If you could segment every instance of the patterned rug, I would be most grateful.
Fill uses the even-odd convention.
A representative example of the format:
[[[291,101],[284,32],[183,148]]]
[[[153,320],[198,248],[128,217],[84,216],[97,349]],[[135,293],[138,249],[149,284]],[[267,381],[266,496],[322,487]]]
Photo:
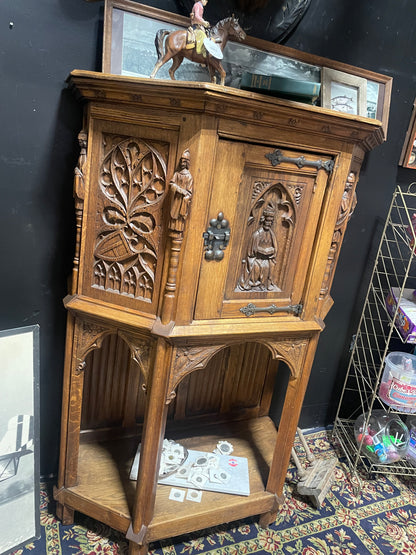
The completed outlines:
[[[379,476],[374,480],[366,480],[360,495],[356,497],[351,483],[347,478],[347,469],[342,461],[337,464],[333,485],[320,510],[315,509],[308,499],[300,497],[296,492],[297,473],[295,465],[289,469],[286,484],[286,501],[275,522],[267,530],[259,528],[254,518],[186,536],[151,544],[151,555],[236,555],[249,554],[302,555],[346,555],[383,554],[416,555],[416,480],[406,482],[394,476]],[[81,515],[76,514],[76,525],[64,526],[55,518],[51,490],[52,484],[42,483],[41,488],[41,538],[24,548],[13,551],[14,555],[39,555],[128,554],[128,545],[123,535],[93,520]],[[314,456],[325,458],[334,455],[334,449],[330,442],[328,430],[320,430],[306,435],[308,444]],[[304,460],[302,449],[298,446],[299,457]]]

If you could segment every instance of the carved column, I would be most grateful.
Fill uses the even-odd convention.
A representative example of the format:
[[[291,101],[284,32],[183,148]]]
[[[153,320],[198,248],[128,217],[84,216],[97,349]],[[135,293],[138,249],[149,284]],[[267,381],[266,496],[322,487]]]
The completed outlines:
[[[80,248],[82,225],[83,212],[85,193],[85,175],[87,159],[87,133],[82,130],[78,136],[78,140],[80,147],[80,153],[77,165],[74,171],[74,176],[73,193],[75,204],[76,232],[75,252],[73,262],[72,282],[70,290],[72,294],[76,294],[78,283],[79,257],[80,253]]]
[[[193,177],[189,170],[190,162],[190,155],[189,150],[185,150],[182,154],[178,168],[170,182],[171,199],[169,224],[170,254],[167,282],[165,288],[161,318],[162,324],[167,324],[172,320],[176,293],[176,286],[177,274],[186,221],[188,217],[191,204],[193,187]]]

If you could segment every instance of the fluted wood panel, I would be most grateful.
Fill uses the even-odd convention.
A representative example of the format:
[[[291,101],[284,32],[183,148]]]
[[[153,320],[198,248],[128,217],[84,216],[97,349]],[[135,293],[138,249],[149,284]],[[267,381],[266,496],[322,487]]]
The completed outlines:
[[[222,412],[228,412],[238,408],[249,408],[256,407],[260,404],[265,378],[271,357],[270,353],[266,347],[257,343],[247,343],[242,349],[242,345],[236,345],[230,348],[230,353],[227,374],[227,383],[224,392]]]
[[[94,429],[121,425],[132,426],[135,421],[142,419],[144,411],[144,393],[139,385],[140,381],[138,377],[140,370],[138,366],[131,358],[129,347],[122,339],[115,335],[110,335],[104,339],[102,347],[91,352],[86,359],[82,417],[82,429]],[[135,400],[135,409],[132,414],[126,413],[126,407],[132,405],[127,402],[132,396]]]
[[[236,345],[225,349],[216,355],[210,360],[205,368],[194,372],[179,385],[175,416],[177,419],[204,414],[212,414],[227,413],[247,408],[256,408],[260,406],[265,378],[270,364],[271,356],[267,348],[262,345],[254,343],[249,343],[245,345]]]
[[[205,414],[216,414],[220,412],[221,402],[221,393],[229,354],[226,348],[212,358],[204,369],[193,372],[188,378],[185,415],[187,417]]]

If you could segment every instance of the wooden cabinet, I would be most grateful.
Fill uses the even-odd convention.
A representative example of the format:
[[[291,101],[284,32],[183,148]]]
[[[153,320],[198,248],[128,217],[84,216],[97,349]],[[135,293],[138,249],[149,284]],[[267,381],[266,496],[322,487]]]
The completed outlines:
[[[273,521],[283,501],[282,491],[303,399],[324,317],[331,306],[330,288],[347,222],[355,205],[355,188],[364,153],[384,140],[381,122],[210,84],[157,81],[74,71],[68,81],[85,106],[84,126],[79,136],[81,151],[74,182],[77,234],[71,292],[64,301],[68,312],[59,481],[55,493],[60,518],[70,523],[76,509],[128,534],[132,553],[146,553],[149,542],[257,514],[263,526]],[[250,481],[249,497],[204,491],[201,503],[170,501],[168,485],[156,485],[163,437],[180,441],[187,448],[212,451],[220,439],[231,441],[236,455],[248,458]],[[276,380],[285,393],[279,416],[273,422],[269,415]],[[140,442],[141,454],[137,483],[129,479],[130,465]]]

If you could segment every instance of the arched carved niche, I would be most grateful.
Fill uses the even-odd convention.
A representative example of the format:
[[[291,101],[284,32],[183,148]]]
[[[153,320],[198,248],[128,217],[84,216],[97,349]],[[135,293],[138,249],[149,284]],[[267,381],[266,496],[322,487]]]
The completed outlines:
[[[94,251],[93,278],[92,286],[117,294],[121,294],[151,302],[153,298],[161,238],[163,200],[167,192],[166,175],[166,144],[157,144],[131,137],[120,137],[107,134],[103,136],[104,157],[99,172],[99,191],[96,220],[96,238]]]
[[[263,180],[254,180],[252,192],[251,207],[244,236],[243,247],[242,268],[235,288],[236,292],[274,291],[278,292],[282,290],[295,230],[297,206],[302,200],[302,186],[294,187],[288,187],[282,183]]]
[[[174,354],[174,360],[168,388],[168,396],[165,403],[169,404],[176,396],[175,391],[180,382],[191,372],[205,368],[212,357],[220,351],[235,344],[239,344],[239,340],[225,344],[205,346],[188,347],[190,346],[177,347]],[[284,361],[288,366],[290,370],[292,378],[297,378],[304,361],[306,350],[308,345],[308,341],[304,339],[301,340],[289,338],[276,341],[258,340],[253,340],[253,343],[259,343],[268,348],[272,355],[273,359]]]
[[[87,355],[83,383],[82,428],[88,430],[104,428],[113,426],[133,429],[138,422],[143,420],[146,400],[145,399],[148,377],[152,344],[147,336],[114,328],[102,336],[99,343],[92,343]]]

